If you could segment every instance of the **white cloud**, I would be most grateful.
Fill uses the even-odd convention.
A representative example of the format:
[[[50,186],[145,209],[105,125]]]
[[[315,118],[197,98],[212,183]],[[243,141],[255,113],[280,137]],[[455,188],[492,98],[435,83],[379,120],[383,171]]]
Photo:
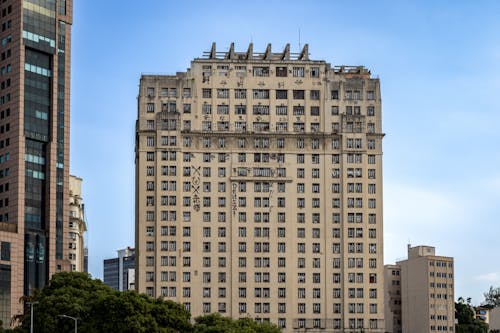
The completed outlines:
[[[459,230],[458,226],[466,226],[469,221],[471,207],[464,204],[462,199],[456,193],[452,193],[430,187],[416,186],[397,183],[386,183],[384,189],[384,251],[385,263],[392,263],[407,256],[407,245],[428,245],[438,247],[437,251],[446,255],[456,255],[452,253],[443,253],[450,247],[450,233]]]
[[[492,283],[496,283],[500,282],[500,273],[496,272],[491,272],[489,273],[483,274],[476,276],[476,279],[480,281],[484,281]]]
[[[384,217],[386,222],[390,225],[401,225],[419,227],[418,228],[431,226],[434,228],[451,224],[455,225],[466,220],[464,206],[459,198],[455,197],[451,193],[442,192],[429,188],[417,187],[413,187],[409,185],[386,183],[384,190]]]

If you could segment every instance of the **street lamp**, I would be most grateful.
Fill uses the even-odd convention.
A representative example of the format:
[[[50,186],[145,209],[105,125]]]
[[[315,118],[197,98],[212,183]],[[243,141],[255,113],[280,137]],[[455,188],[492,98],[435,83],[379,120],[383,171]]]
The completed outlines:
[[[68,318],[74,320],[75,324],[74,328],[74,332],[77,333],[77,318],[71,316],[65,315],[58,315],[59,317]]]
[[[26,302],[26,304],[30,305],[30,333],[33,333],[33,320],[34,314],[33,309],[33,305],[40,303],[38,302]]]

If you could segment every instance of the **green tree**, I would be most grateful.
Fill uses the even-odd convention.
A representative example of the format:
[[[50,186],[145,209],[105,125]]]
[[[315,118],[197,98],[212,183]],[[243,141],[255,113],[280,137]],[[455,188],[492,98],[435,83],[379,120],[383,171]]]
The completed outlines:
[[[115,291],[98,280],[91,279],[88,274],[80,273],[59,273],[54,275],[48,285],[33,296],[33,301],[39,302],[35,308],[34,325],[37,333],[73,332],[74,322],[67,318],[58,317],[61,315],[66,315],[78,318],[78,332],[85,333],[117,332],[130,333],[143,333],[156,332],[160,333],[191,332],[190,315],[183,306],[174,302],[151,298],[143,294],[138,294],[132,291],[122,292]],[[22,327],[25,331],[29,331],[30,321],[30,314],[28,310],[22,318]]]
[[[471,304],[471,299],[464,300],[461,296],[456,303],[455,301],[455,318],[458,323],[456,324],[455,331],[457,333],[488,333],[488,325],[481,321],[476,319],[474,314],[474,310]]]
[[[267,322],[259,323],[251,319],[252,318],[234,319],[224,317],[219,314],[210,314],[195,318],[194,332],[197,333],[279,333],[282,331],[276,326]]]
[[[57,333],[73,332],[74,323],[71,319],[60,317],[61,314],[78,318],[78,332],[85,333],[117,332],[124,333],[249,333],[279,333],[280,331],[275,325],[268,323],[259,323],[249,318],[235,320],[216,314],[205,315],[195,319],[195,325],[190,324],[190,313],[180,304],[174,302],[157,299],[131,291],[119,292],[112,289],[98,280],[91,279],[88,274],[80,273],[59,273],[54,275],[47,286],[33,295],[22,299],[23,302],[30,301],[38,302],[35,308],[34,325],[36,333]],[[4,330],[0,328],[0,332],[22,333],[29,332],[30,322],[30,312],[28,306],[25,314],[19,318],[22,326],[13,330]]]
[[[491,307],[491,308],[495,307],[500,306],[500,287],[494,288],[493,287],[491,285],[488,291],[484,293],[485,300],[483,304],[485,306]]]

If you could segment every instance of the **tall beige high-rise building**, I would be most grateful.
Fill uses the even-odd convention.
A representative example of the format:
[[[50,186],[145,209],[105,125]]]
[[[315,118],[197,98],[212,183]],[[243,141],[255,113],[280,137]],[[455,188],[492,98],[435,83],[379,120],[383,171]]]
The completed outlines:
[[[437,256],[434,247],[428,246],[420,246],[412,247],[408,246],[408,259],[397,262],[397,265],[386,265],[386,287],[385,291],[386,305],[386,324],[387,332],[393,333],[402,332],[409,332],[430,333],[440,331],[446,331],[453,332],[455,323],[454,286],[454,270],[452,257]],[[389,281],[395,281],[388,285]]]
[[[380,84],[365,67],[333,66],[322,60],[310,60],[307,44],[299,53],[291,53],[288,44],[282,52],[273,52],[270,44],[264,52],[255,53],[251,43],[246,52],[235,52],[233,43],[227,52],[218,52],[214,43],[210,51],[193,60],[188,70],[174,75],[142,75],[140,82],[136,139],[136,286],[137,291],[183,303],[193,316],[215,312],[236,318],[249,316],[260,321],[270,321],[290,332],[306,330],[340,332],[344,329],[372,332],[384,332],[382,206],[382,141]]]
[[[72,0],[2,0],[0,4],[0,211],[0,319],[5,327],[10,325],[12,317],[23,312],[23,305],[19,301],[23,295],[30,295],[34,290],[43,288],[54,273],[70,269],[67,238],[69,222],[68,206],[69,176],[69,130]]]
[[[84,260],[86,255],[84,234],[87,230],[87,226],[85,218],[85,212],[82,194],[82,179],[76,176],[70,175],[69,198],[70,214],[69,229],[67,236],[69,237],[68,244],[69,252],[68,257],[71,263],[71,271],[85,272],[85,267]]]

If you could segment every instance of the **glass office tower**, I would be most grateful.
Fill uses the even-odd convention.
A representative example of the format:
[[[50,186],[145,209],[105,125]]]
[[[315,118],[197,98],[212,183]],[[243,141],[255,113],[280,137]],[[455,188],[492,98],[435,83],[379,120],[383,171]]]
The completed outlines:
[[[68,212],[69,142],[70,42],[72,17],[72,1],[58,0],[0,0],[0,57],[0,241],[2,253],[0,260],[0,303],[10,306],[2,306],[0,317],[6,327],[10,325],[12,316],[23,311],[19,298],[43,287],[54,272],[71,269],[67,255]]]

